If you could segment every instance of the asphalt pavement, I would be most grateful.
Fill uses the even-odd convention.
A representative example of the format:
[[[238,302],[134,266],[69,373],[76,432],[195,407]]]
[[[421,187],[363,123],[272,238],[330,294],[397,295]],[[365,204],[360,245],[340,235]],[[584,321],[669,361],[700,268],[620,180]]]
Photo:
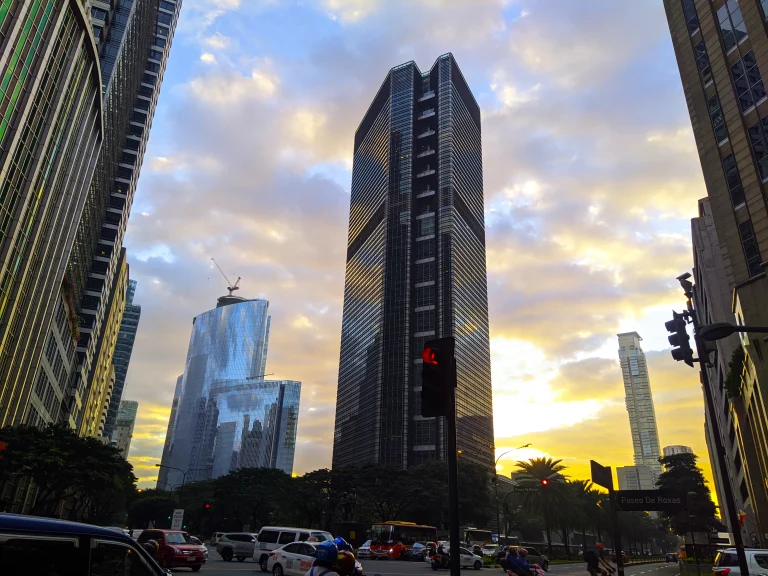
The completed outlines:
[[[428,564],[421,562],[387,561],[361,560],[366,576],[425,576],[429,575],[442,576],[448,576],[448,571],[440,570],[436,575]],[[214,551],[199,574],[209,576],[272,576],[261,572],[257,564],[249,559],[244,562],[223,562]],[[679,571],[677,563],[652,563],[625,567],[625,576],[679,576]],[[547,575],[560,576],[588,576],[583,562],[572,564],[552,564]],[[467,569],[462,569],[462,576],[505,576],[500,568],[484,568],[478,571]],[[173,571],[178,574],[191,572],[188,570],[179,569]]]

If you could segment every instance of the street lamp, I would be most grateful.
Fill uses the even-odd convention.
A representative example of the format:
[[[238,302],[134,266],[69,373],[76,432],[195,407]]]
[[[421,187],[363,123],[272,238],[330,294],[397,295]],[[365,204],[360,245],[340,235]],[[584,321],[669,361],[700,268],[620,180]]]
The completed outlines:
[[[498,492],[498,474],[496,470],[499,460],[508,454],[524,448],[530,447],[532,445],[529,443],[521,446],[504,452],[496,458],[494,466],[495,482],[495,499],[496,505],[497,525],[499,544],[501,544],[501,533],[500,514],[500,510]]]
[[[186,475],[191,472],[206,470],[206,468],[190,469],[185,471],[181,469],[174,467],[166,465],[159,464],[155,464],[156,467],[161,468],[166,468],[178,471],[182,473],[182,482],[180,486],[179,495],[179,505],[181,505],[183,490],[186,480]],[[167,485],[168,487],[168,483],[163,483]]]
[[[716,341],[727,337],[734,333],[768,333],[768,327],[760,326],[737,326],[727,323],[716,323],[708,325],[702,326],[699,329],[700,338],[706,341]]]

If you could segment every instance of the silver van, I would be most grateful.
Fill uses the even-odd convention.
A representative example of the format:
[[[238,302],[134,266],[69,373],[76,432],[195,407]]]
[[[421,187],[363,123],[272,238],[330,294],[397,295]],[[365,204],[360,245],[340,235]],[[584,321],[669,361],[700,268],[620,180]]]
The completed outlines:
[[[329,532],[318,530],[304,528],[282,527],[264,526],[258,534],[257,541],[254,548],[253,560],[258,562],[262,571],[267,572],[267,564],[269,556],[269,552],[293,542],[300,542],[309,541],[314,542],[333,541],[333,537]]]

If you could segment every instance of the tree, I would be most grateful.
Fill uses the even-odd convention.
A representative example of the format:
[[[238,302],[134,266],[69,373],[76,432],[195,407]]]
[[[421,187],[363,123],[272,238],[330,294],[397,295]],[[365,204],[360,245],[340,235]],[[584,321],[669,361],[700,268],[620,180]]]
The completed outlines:
[[[230,524],[238,530],[242,529],[242,525],[249,525],[251,530],[255,530],[277,518],[281,503],[286,496],[291,478],[281,470],[268,468],[242,468],[216,479],[214,494],[217,507],[230,522],[225,523],[225,530]]]
[[[705,532],[721,525],[715,516],[716,507],[711,498],[710,491],[706,484],[702,471],[696,464],[697,458],[694,454],[677,454],[661,458],[660,462],[665,466],[665,471],[658,477],[657,488],[679,494],[688,501],[688,511],[672,513],[661,513],[662,518],[666,520],[670,528],[678,535],[691,531]]]
[[[551,529],[558,516],[558,509],[568,506],[568,491],[565,476],[561,473],[567,468],[562,464],[562,460],[554,460],[550,458],[534,458],[528,461],[518,461],[517,466],[520,473],[517,480],[517,485],[521,488],[529,489],[521,494],[524,508],[540,514],[544,522],[549,554],[552,555]]]
[[[595,533],[599,536],[599,528],[602,511],[600,507],[601,497],[601,493],[590,480],[576,480],[568,483],[573,491],[574,501],[574,505],[577,510],[577,515],[578,523],[581,529],[582,541],[583,548],[587,549],[588,545],[586,536],[587,528],[596,528]]]
[[[171,493],[164,490],[144,490],[142,493],[138,494],[128,506],[128,525],[132,528],[147,528],[151,521],[157,527],[165,526],[170,527],[170,522],[167,518],[172,515],[173,511],[177,506],[176,497]]]

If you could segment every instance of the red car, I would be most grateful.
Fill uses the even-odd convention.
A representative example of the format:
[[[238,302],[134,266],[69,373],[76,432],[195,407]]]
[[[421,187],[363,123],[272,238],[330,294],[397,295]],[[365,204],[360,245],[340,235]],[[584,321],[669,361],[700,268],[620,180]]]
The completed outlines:
[[[146,543],[152,542],[156,543],[156,549],[151,552],[162,568],[190,567],[194,572],[199,571],[205,561],[204,554],[200,546],[193,544],[187,532],[168,530],[148,529],[141,532],[137,542],[147,548]]]

